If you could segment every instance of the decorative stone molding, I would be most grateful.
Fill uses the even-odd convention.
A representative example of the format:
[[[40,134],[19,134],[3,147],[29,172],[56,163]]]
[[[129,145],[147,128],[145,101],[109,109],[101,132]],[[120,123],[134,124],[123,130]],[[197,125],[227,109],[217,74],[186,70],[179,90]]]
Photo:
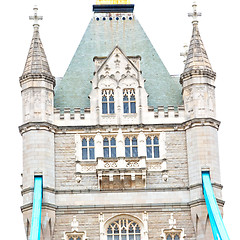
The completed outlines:
[[[160,235],[160,239],[165,240],[169,240],[168,237],[169,235],[171,238],[171,240],[184,240],[184,239],[186,236],[183,228],[177,228],[176,225],[176,219],[174,219],[173,214],[172,212],[169,221],[169,228],[163,229],[162,230],[162,234]]]

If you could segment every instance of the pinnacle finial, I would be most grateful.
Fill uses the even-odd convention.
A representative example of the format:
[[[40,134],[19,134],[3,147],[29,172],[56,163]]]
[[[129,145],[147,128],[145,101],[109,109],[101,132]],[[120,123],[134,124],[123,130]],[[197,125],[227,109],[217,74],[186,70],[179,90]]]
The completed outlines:
[[[38,16],[38,7],[35,5],[33,9],[34,11],[34,16],[29,16],[29,20],[34,20],[34,22],[33,26],[39,26],[39,25],[38,21],[41,20],[43,20],[43,17],[42,16]]]
[[[197,4],[194,0],[192,7],[193,7],[193,13],[188,13],[188,16],[193,18],[193,19],[192,23],[195,24],[199,23],[198,22],[198,17],[203,15],[201,14],[203,13],[197,12]]]
[[[185,43],[183,47],[183,52],[180,53],[180,56],[184,57],[184,61],[182,62],[186,63],[187,58],[188,54],[188,48],[189,48],[187,44]]]

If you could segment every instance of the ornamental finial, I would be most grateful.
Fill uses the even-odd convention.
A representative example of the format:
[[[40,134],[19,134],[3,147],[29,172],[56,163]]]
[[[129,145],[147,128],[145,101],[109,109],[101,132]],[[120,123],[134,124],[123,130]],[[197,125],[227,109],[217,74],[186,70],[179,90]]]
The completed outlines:
[[[29,16],[29,20],[34,20],[34,22],[33,26],[39,26],[38,22],[39,20],[43,20],[43,17],[42,16],[38,16],[38,12],[37,14],[38,10],[38,7],[35,5],[33,9],[34,11],[34,16]]]
[[[203,13],[197,12],[197,3],[195,2],[194,1],[192,6],[193,8],[193,13],[189,13],[188,16],[193,18],[193,19],[192,23],[195,24],[199,23],[198,22],[198,17],[203,15],[201,14]]]

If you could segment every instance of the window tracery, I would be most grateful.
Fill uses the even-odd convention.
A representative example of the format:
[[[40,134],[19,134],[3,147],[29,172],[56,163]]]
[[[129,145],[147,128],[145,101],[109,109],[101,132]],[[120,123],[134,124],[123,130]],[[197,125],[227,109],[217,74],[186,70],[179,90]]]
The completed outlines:
[[[112,89],[106,89],[102,90],[102,114],[113,114],[115,113],[114,104],[114,90]]]
[[[107,229],[107,240],[141,240],[141,229],[139,225],[134,221],[129,219],[119,219],[110,224]]]
[[[136,113],[136,101],[135,90],[133,89],[124,89],[123,92],[123,107],[124,113]]]

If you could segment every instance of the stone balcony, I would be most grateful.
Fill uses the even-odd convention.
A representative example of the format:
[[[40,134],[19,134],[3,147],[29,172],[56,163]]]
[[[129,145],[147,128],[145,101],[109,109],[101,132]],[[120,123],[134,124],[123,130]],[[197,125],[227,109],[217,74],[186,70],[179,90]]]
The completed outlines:
[[[123,157],[118,158],[109,158],[111,159],[103,158],[97,158],[97,165],[96,170],[100,189],[104,189],[112,184],[114,186],[111,188],[135,188],[136,186],[141,187],[145,187],[146,183],[146,174],[147,170],[146,165],[146,157],[129,158]]]

